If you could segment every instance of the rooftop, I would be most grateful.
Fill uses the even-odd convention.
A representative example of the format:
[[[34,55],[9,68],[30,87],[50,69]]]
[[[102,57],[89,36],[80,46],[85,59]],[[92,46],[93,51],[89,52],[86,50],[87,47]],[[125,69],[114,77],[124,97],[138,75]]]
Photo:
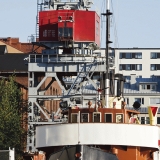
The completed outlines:
[[[0,72],[28,72],[28,66],[26,65],[25,64],[24,58],[28,55],[24,54],[21,53],[17,54],[16,54],[17,53],[13,54],[8,54],[0,55]]]

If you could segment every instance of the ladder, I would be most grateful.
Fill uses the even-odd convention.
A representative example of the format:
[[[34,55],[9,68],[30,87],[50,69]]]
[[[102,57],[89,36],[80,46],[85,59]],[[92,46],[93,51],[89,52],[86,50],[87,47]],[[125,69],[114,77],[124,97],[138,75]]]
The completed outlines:
[[[45,0],[37,0],[37,10],[36,23],[36,38],[39,38],[39,12],[43,10],[42,5],[44,4],[43,1]]]
[[[71,86],[67,94],[68,96],[70,94],[72,89],[73,89],[76,84],[78,79],[80,78],[87,77],[89,75],[90,71],[93,66],[97,61],[95,60],[94,59],[93,63],[90,64],[87,71],[85,72],[84,73],[85,65],[83,66],[81,70],[77,76],[75,80]]]

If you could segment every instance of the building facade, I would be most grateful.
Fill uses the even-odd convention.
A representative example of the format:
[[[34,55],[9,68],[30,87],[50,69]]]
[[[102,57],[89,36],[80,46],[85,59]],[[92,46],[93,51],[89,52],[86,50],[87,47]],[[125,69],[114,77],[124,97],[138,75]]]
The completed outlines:
[[[135,74],[137,76],[144,78],[148,78],[154,76],[160,76],[160,66],[159,62],[160,56],[160,48],[118,48],[120,49],[115,49],[115,67],[116,65],[115,72],[117,73],[121,73],[125,75],[126,76],[130,77],[131,74]]]
[[[114,48],[115,62],[115,73],[119,73],[123,74],[125,78],[124,91],[124,97],[128,108],[133,109],[133,105],[135,101],[138,101],[141,105],[140,109],[139,110],[141,113],[139,117],[139,121],[140,120],[142,124],[147,124],[149,123],[148,110],[148,106],[160,106],[160,53],[160,48],[116,48],[115,50]],[[160,124],[160,111],[159,109],[157,119],[157,123]]]

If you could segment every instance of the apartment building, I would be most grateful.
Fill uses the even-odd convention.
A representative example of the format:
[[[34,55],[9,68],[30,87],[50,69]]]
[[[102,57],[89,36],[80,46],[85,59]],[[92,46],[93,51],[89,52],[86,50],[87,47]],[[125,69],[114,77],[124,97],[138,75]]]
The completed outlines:
[[[126,76],[130,77],[131,74],[134,74],[138,76],[138,77],[147,78],[154,76],[154,77],[159,76],[160,76],[160,62],[159,64],[160,56],[160,48],[118,48],[120,49],[115,49],[115,67],[116,65],[115,72],[117,73],[121,73],[125,75]]]
[[[143,124],[147,124],[149,123],[148,110],[147,111],[148,106],[160,106],[160,48],[116,48],[115,50],[114,48],[115,60],[115,73],[119,73],[123,74],[126,80],[124,87],[124,94],[125,100],[129,109],[133,109],[133,104],[136,100],[137,101],[141,104],[141,108],[139,110],[141,113],[139,118]],[[158,112],[157,123],[160,124],[160,108]]]

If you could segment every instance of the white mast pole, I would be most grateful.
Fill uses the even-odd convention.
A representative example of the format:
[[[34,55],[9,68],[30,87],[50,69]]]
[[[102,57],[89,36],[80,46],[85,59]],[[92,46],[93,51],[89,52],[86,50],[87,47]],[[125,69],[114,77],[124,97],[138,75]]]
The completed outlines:
[[[107,10],[111,9],[110,8],[110,0],[107,0]]]

